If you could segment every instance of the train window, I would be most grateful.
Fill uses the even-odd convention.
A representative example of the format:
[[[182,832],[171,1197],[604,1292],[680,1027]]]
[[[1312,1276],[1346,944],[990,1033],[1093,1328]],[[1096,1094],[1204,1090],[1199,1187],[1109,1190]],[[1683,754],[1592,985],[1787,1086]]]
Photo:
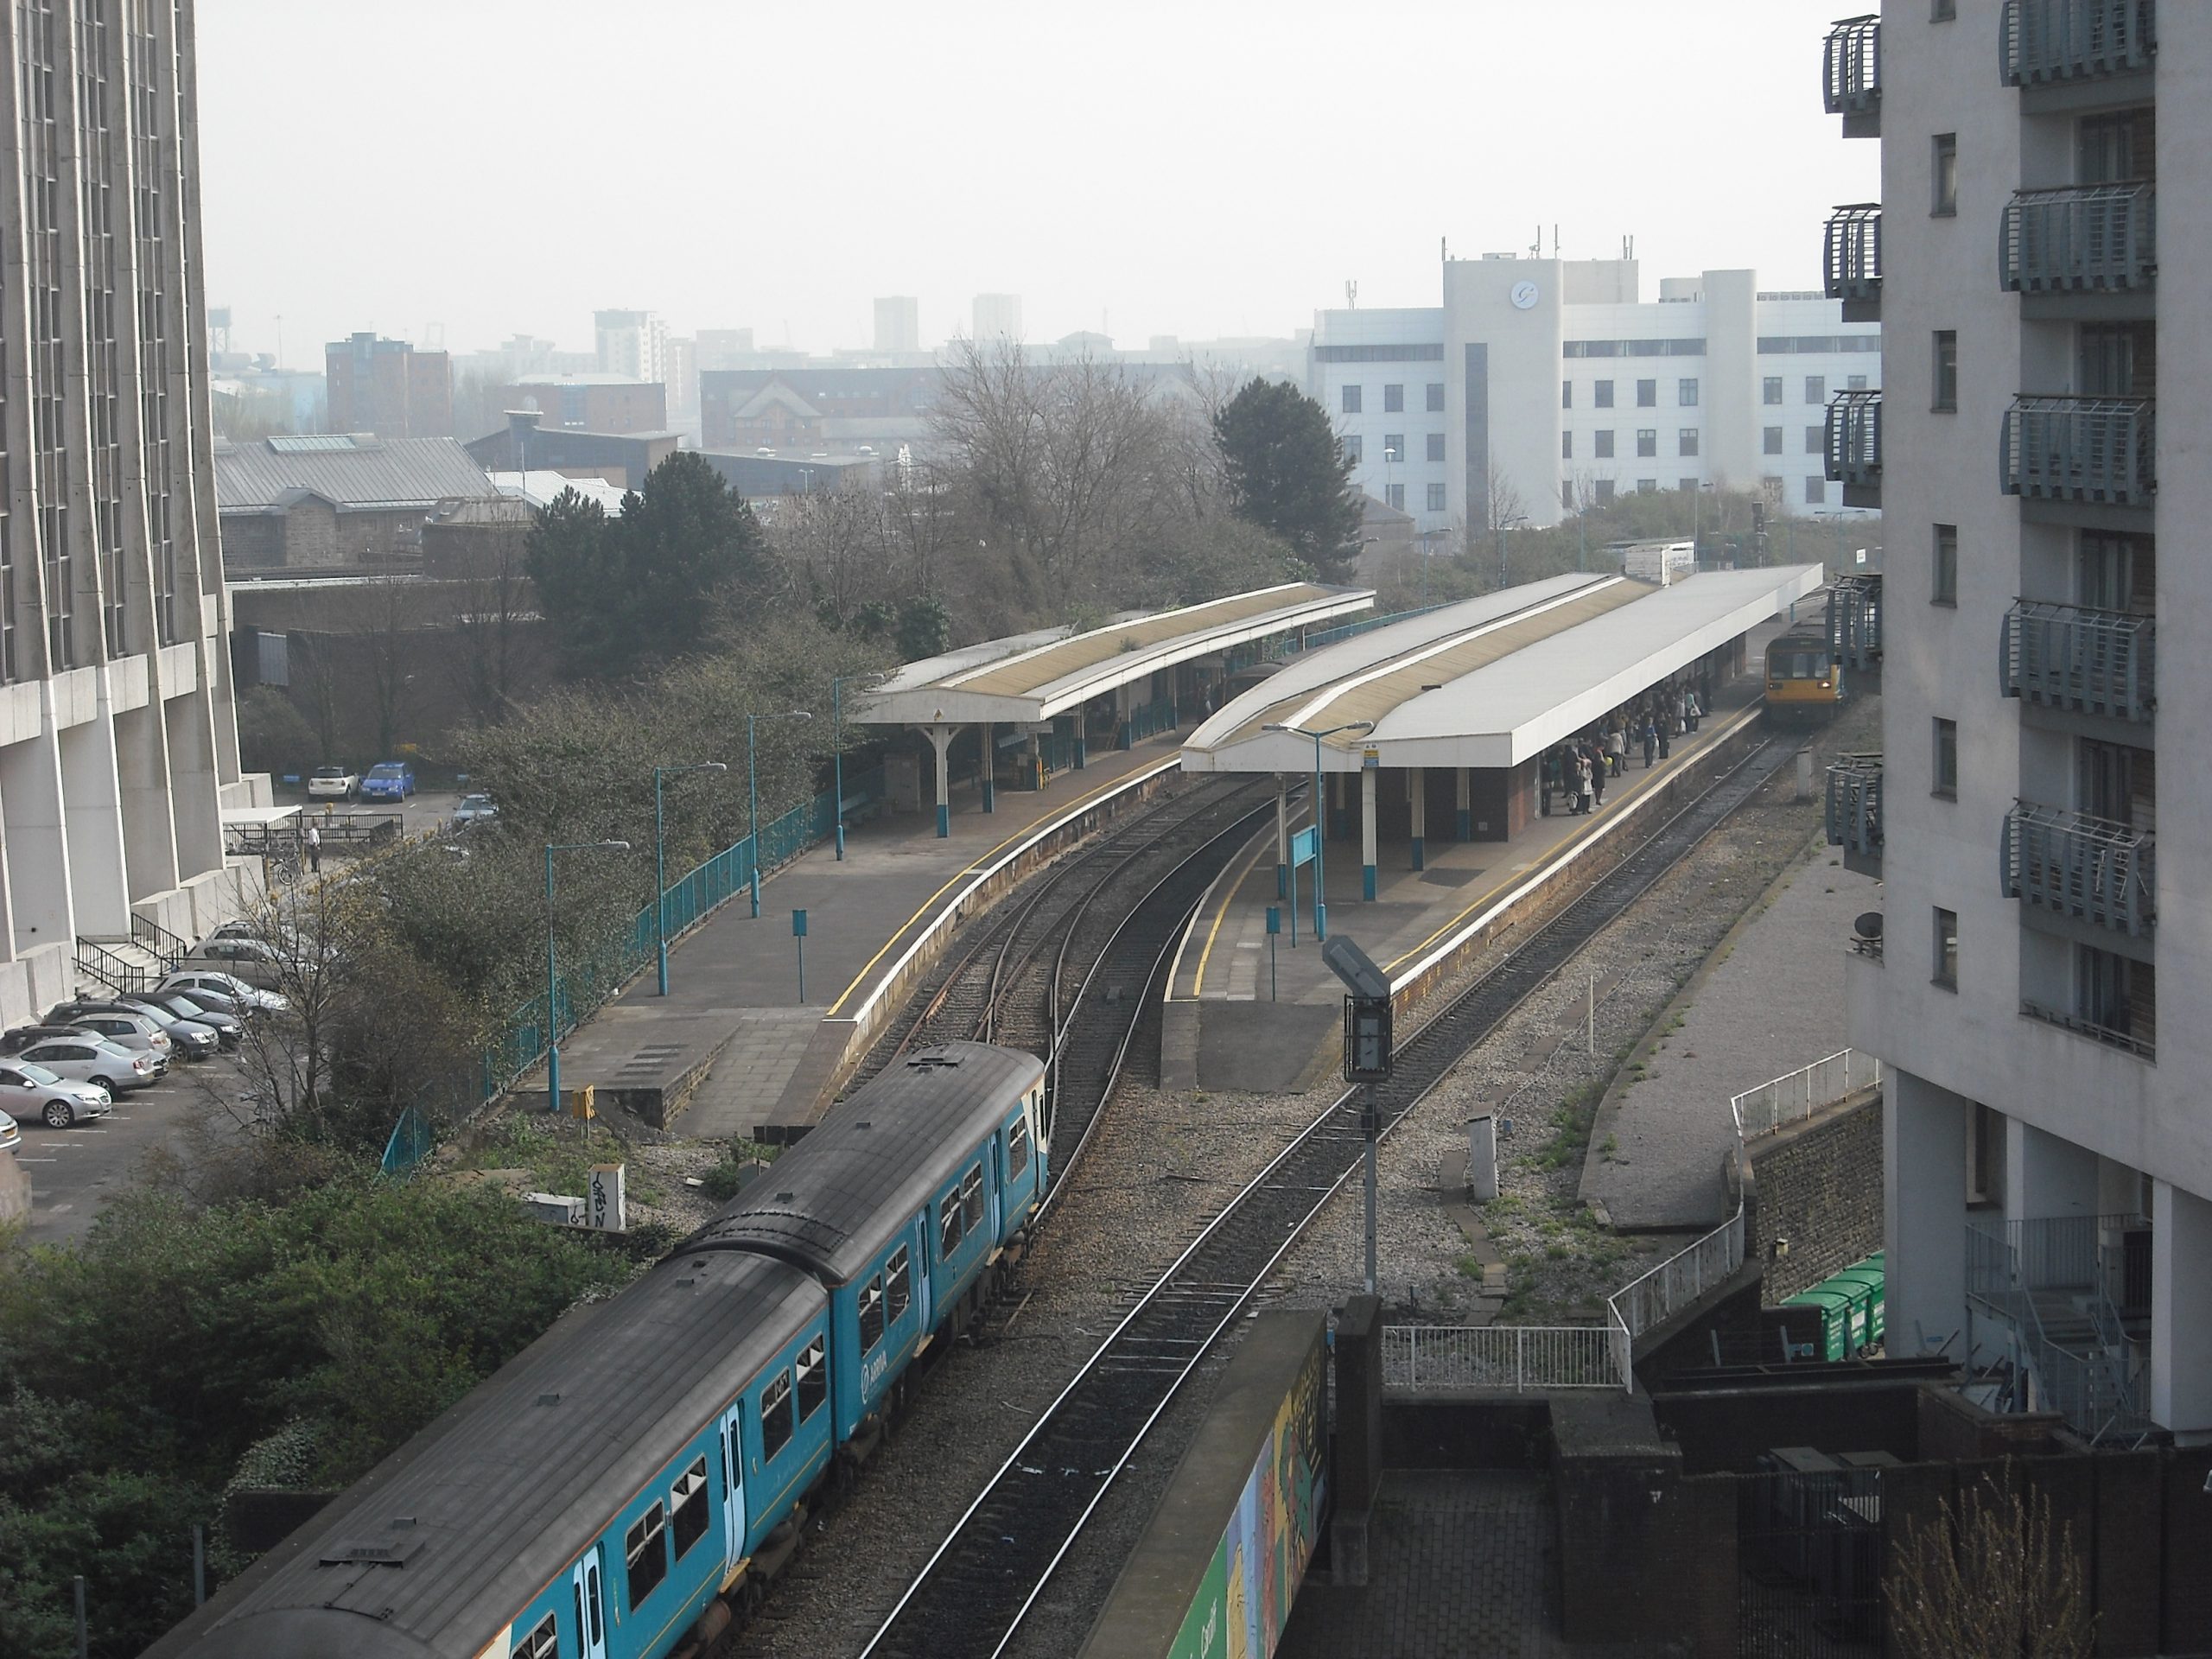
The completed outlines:
[[[549,1611],[533,1628],[516,1641],[512,1649],[512,1659],[558,1659],[558,1643],[556,1616]]]
[[[910,1255],[906,1247],[902,1246],[887,1260],[886,1274],[887,1319],[894,1325],[906,1312],[911,1298]]]
[[[635,1611],[667,1575],[668,1563],[665,1540],[665,1516],[663,1504],[657,1501],[626,1533],[626,1552],[629,1605]]]
[[[825,1341],[817,1336],[801,1353],[797,1363],[798,1413],[801,1421],[809,1421],[827,1397],[828,1376],[825,1363]]]
[[[958,1249],[964,1235],[959,1195],[957,1191],[946,1195],[940,1205],[940,1259],[949,1259]]]
[[[761,1436],[764,1459],[772,1460],[790,1440],[795,1429],[791,1412],[791,1384],[789,1372],[780,1372],[764,1389],[760,1399]]]
[[[871,1351],[881,1340],[885,1325],[882,1275],[879,1274],[861,1288],[858,1302],[858,1332],[861,1351],[865,1353]]]
[[[701,1456],[671,1489],[670,1502],[672,1521],[671,1529],[676,1559],[680,1561],[690,1548],[707,1532],[709,1523],[709,1485],[707,1459]]]
[[[1020,1179],[1026,1172],[1030,1161],[1030,1134],[1027,1114],[1015,1121],[1007,1136],[1007,1165],[1009,1179]]]
[[[971,1232],[981,1225],[983,1218],[982,1171],[980,1164],[972,1167],[963,1179],[960,1192],[965,1230]]]

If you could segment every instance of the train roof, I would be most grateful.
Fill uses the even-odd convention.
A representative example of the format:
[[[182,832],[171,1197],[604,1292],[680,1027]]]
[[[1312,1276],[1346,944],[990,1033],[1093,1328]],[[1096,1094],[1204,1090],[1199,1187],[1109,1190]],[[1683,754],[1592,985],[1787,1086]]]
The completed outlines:
[[[605,1305],[572,1313],[299,1530],[229,1589],[148,1651],[151,1659],[402,1659],[479,1650],[486,1637],[537,1595],[607,1523],[828,1301],[820,1286],[795,1268],[754,1255],[678,1252]]]
[[[763,1251],[805,1266],[832,1286],[849,1284],[938,1188],[962,1171],[976,1146],[1042,1076],[1042,1062],[1024,1052],[961,1042],[929,1047],[905,1056],[830,1111],[798,1145],[780,1156],[764,1176],[690,1241],[691,1245]]]

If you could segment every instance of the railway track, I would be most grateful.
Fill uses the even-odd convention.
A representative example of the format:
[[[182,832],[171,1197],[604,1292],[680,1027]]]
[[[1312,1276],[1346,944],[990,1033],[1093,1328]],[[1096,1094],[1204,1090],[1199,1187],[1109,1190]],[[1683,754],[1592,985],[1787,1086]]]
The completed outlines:
[[[863,1651],[863,1659],[918,1659],[1000,1654],[1111,1484],[1179,1388],[1330,1197],[1357,1166],[1363,1148],[1353,1090],[1332,1104],[1226,1206],[1135,1305],[1046,1413],[946,1537]],[[1756,791],[1789,759],[1791,746],[1769,741],[1650,834],[1643,843],[1533,933],[1516,950],[1397,1044],[1394,1079],[1376,1090],[1385,1134],[1471,1049]]]

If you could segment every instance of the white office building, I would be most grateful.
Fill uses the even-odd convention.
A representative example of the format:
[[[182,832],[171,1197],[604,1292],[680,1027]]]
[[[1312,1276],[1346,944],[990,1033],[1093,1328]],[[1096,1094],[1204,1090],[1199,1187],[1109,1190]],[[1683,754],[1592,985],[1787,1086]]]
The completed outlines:
[[[1436,535],[1514,520],[1548,525],[1577,507],[1630,491],[1764,487],[1770,503],[1792,514],[1836,513],[1845,505],[1825,474],[1823,421],[1832,394],[1881,385],[1878,328],[1844,321],[1841,306],[1817,293],[1761,293],[1748,270],[1662,280],[1656,300],[1642,297],[1637,261],[1493,257],[1443,261],[1441,307],[1319,311],[1308,356],[1307,389],[1336,418],[1360,488],[1414,516],[1418,535]]]
[[[1019,343],[1023,338],[1022,308],[1020,295],[998,293],[975,295],[971,308],[972,339],[980,343],[995,340]]]
[[[77,988],[79,960],[149,962],[138,947],[197,941],[257,893],[257,868],[226,861],[223,818],[266,810],[267,780],[240,778],[208,426],[207,348],[196,199],[191,0],[9,0],[0,10],[9,74],[0,80],[0,238],[10,253],[0,301],[0,1022],[16,1023]]]
[[[920,351],[918,300],[912,296],[885,296],[874,299],[874,352],[880,356],[913,353]]]
[[[1880,399],[1841,400],[1834,410],[1836,480],[1885,512],[1882,764],[1831,774],[1832,836],[1885,878],[1885,942],[1853,956],[1848,976],[1852,1040],[1886,1062],[1887,1322],[1891,1351],[1969,1353],[2010,1405],[2060,1409],[2085,1435],[2212,1438],[2212,816],[2195,805],[2198,755],[2176,734],[2212,704],[2212,568],[2192,555],[2212,511],[2212,475],[2199,451],[2212,426],[2212,296],[2188,249],[2212,239],[2212,6],[2168,0],[1909,1],[1831,33],[1825,91],[1847,136],[1881,140],[1879,216],[1840,210],[1831,224],[1830,281],[1858,307],[1878,310],[1891,381]]]
[[[596,372],[636,382],[667,384],[669,380],[668,333],[664,320],[652,311],[607,309],[594,312]]]

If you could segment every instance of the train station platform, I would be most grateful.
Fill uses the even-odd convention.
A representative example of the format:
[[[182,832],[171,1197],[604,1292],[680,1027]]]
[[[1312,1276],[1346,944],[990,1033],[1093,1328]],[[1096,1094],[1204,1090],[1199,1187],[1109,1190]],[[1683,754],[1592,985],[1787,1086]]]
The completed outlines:
[[[619,1105],[685,1136],[785,1141],[798,1137],[826,1109],[848,1067],[863,1056],[954,928],[1039,864],[1175,778],[1180,732],[1169,730],[1127,751],[1106,753],[1035,791],[1000,790],[987,812],[979,785],[957,790],[940,836],[931,814],[905,812],[849,829],[843,860],[824,842],[767,877],[757,919],[741,895],[671,944],[669,995],[658,995],[655,975],[645,973],[562,1042],[563,1090],[593,1084],[605,1105]],[[804,990],[791,912],[807,912]],[[543,1089],[543,1066],[516,1090]]]

